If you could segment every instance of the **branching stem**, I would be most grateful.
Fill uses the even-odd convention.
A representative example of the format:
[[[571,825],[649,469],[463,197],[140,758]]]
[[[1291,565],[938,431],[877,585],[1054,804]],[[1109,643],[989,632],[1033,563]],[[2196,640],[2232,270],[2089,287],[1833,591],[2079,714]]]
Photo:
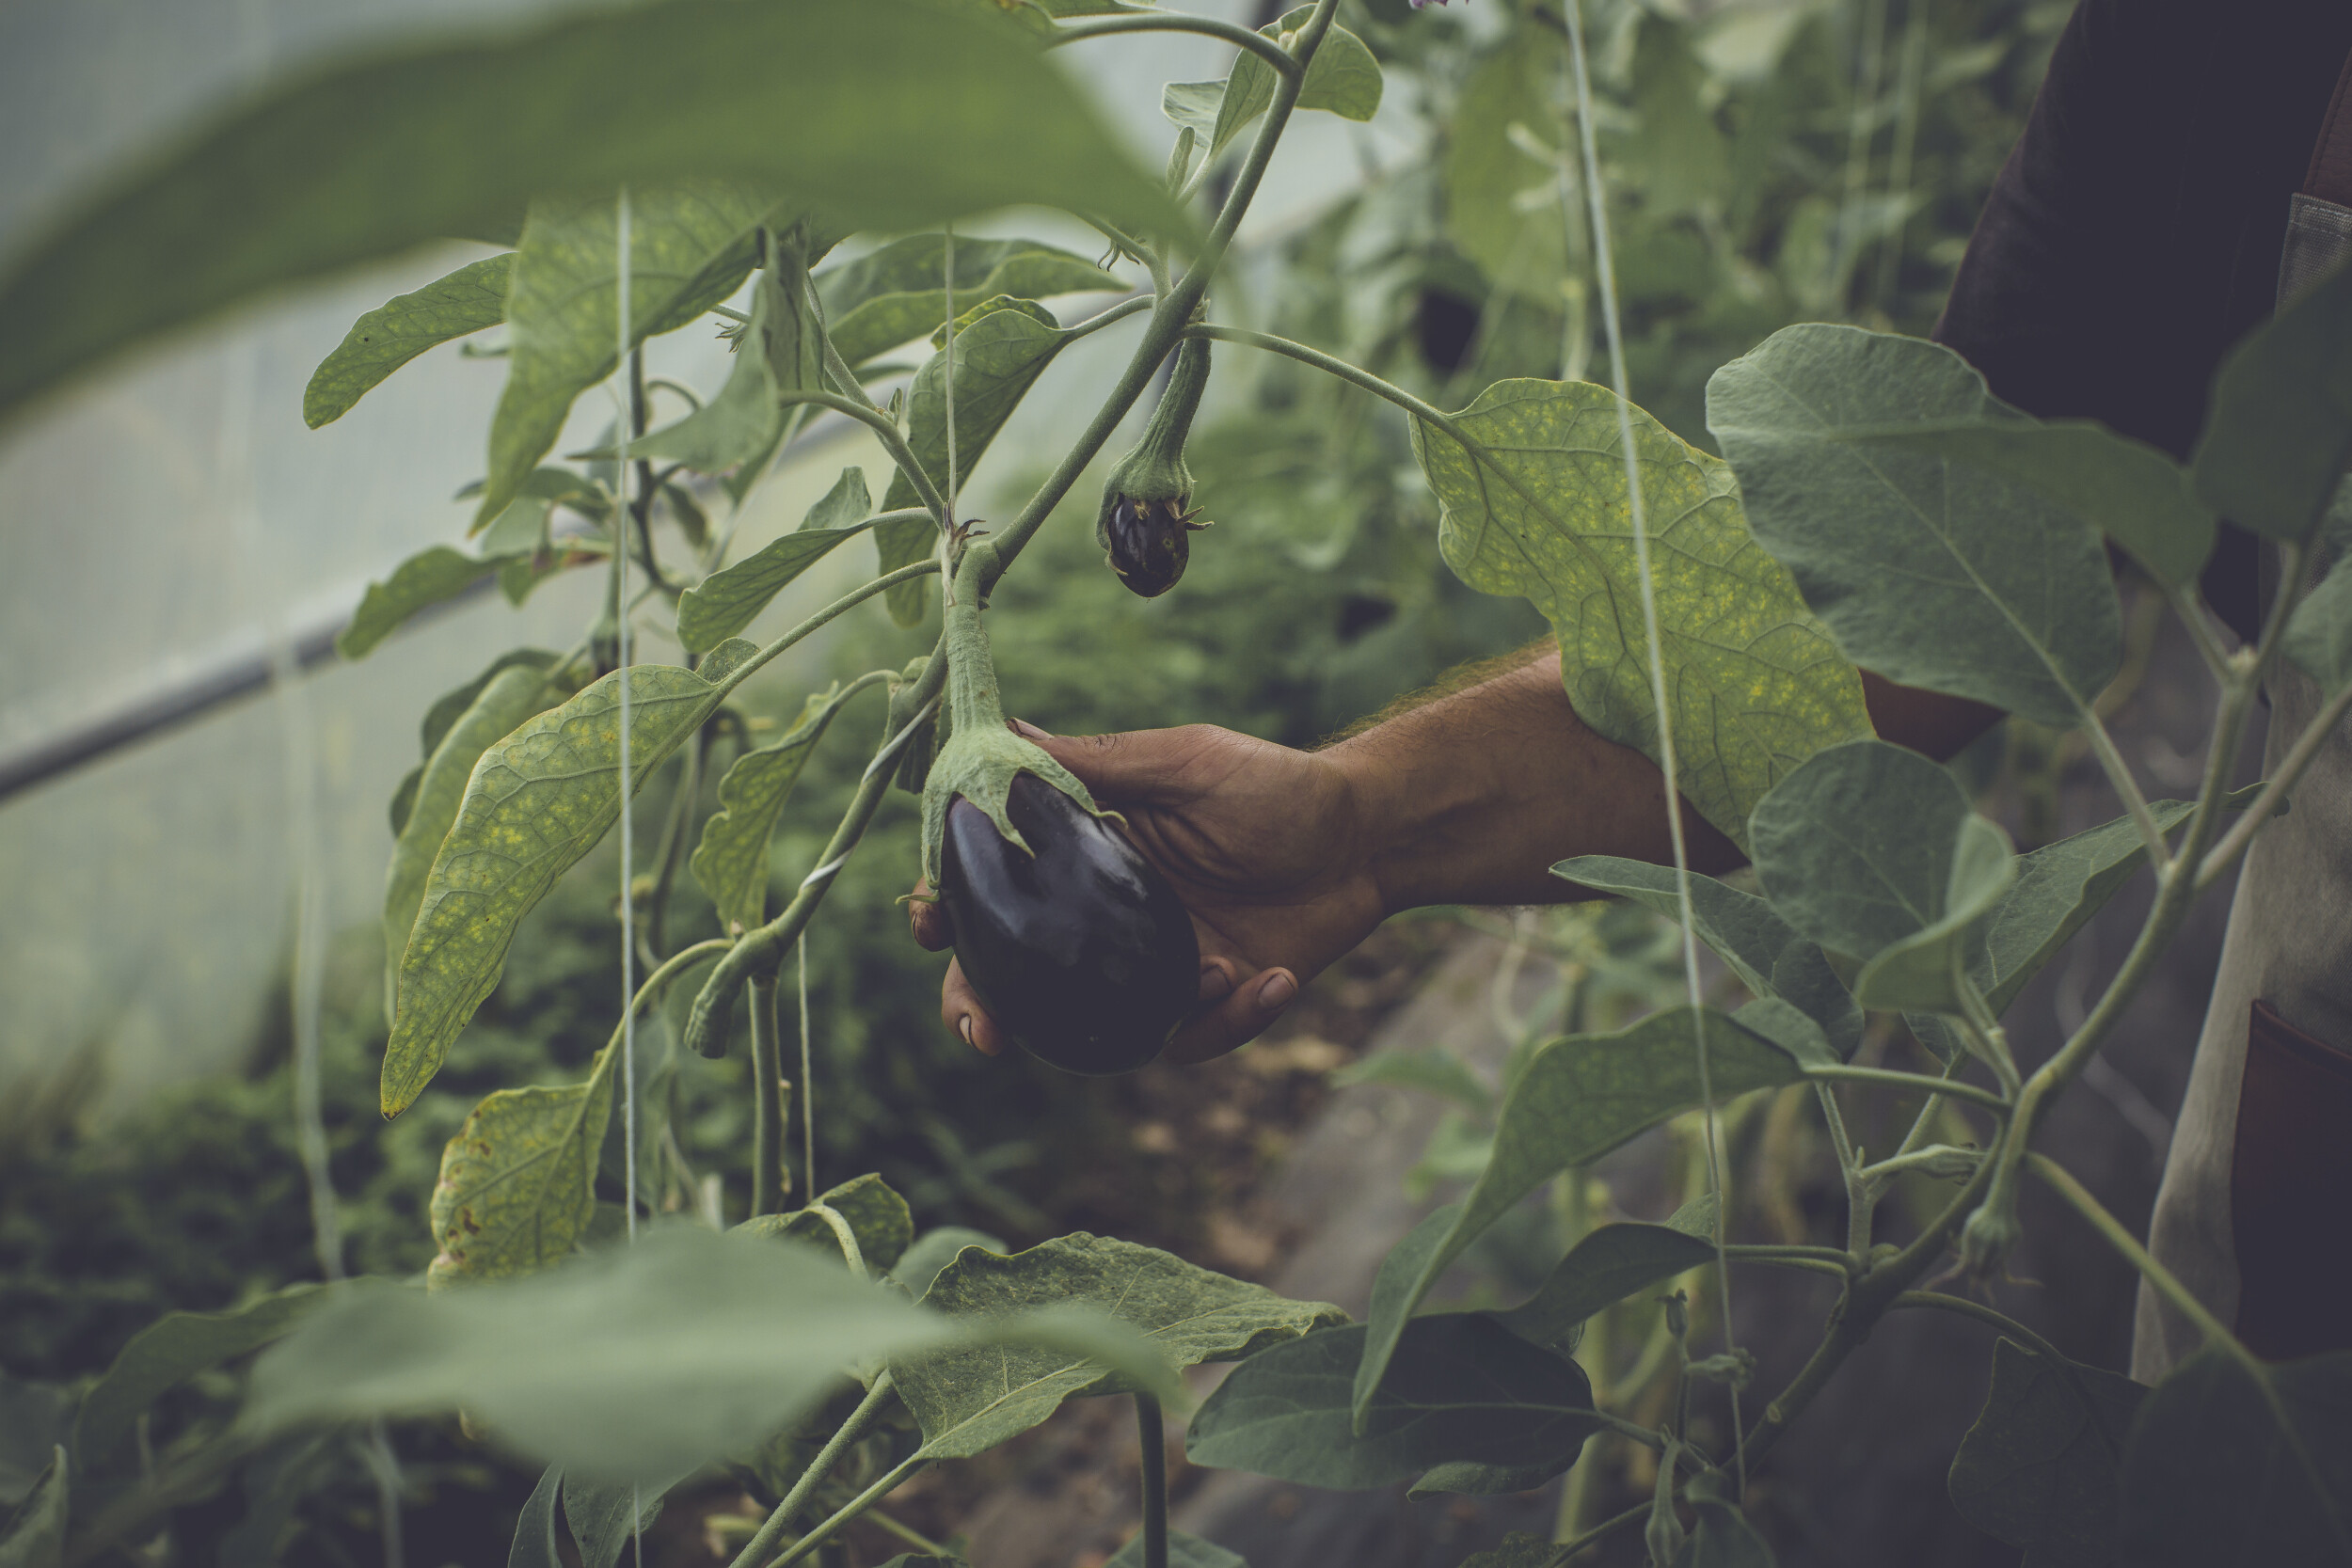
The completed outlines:
[[[1996,1092],[1956,1079],[1936,1079],[1895,1069],[1849,1065],[1808,1067],[1804,1070],[1809,1079],[1863,1083],[1969,1101],[2006,1116],[2010,1109],[2010,1102]]]
[[[846,1450],[861,1438],[885,1407],[893,1393],[890,1374],[886,1370],[878,1376],[864,1400],[815,1456],[781,1501],[734,1560],[731,1568],[759,1568],[790,1522]]]

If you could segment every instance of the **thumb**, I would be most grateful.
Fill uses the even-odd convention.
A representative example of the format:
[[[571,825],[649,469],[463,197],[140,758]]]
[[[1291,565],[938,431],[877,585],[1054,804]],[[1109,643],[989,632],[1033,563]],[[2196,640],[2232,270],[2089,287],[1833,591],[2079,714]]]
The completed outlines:
[[[1054,757],[1100,799],[1108,802],[1144,804],[1175,800],[1187,793],[1179,783],[1186,764],[1199,754],[1202,726],[1127,732],[1088,736],[1056,736],[1016,720],[1012,728]]]

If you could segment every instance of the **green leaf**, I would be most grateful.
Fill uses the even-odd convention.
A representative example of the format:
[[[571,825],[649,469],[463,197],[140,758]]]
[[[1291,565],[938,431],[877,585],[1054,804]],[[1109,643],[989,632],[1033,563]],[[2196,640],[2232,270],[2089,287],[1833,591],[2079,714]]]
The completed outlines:
[[[473,528],[485,528],[512,500],[524,475],[550,450],[578,395],[611,375],[618,361],[620,208],[611,192],[537,198],[532,201],[513,262],[507,311],[512,344],[508,378],[489,431],[489,472]],[[784,207],[776,190],[716,181],[699,181],[629,190],[629,317],[631,344],[685,321],[732,293],[750,269],[750,237]]]
[[[1658,757],[1658,739],[1615,399],[1607,389],[1588,384],[1514,380],[1490,386],[1454,422],[1485,451],[1475,453],[1420,420],[1413,422],[1414,451],[1441,501],[1440,547],[1456,575],[1479,592],[1527,596],[1551,624],[1561,649],[1564,684],[1580,718],[1608,738]],[[1782,777],[1820,748],[1870,733],[1858,676],[1798,597],[1794,585],[1743,527],[1738,485],[1727,466],[1686,444],[1640,410],[1633,413],[1681,792],[1713,825],[1744,845],[1749,810]]]
[[[1570,1340],[1592,1315],[1619,1301],[1715,1259],[1711,1240],[1663,1225],[1622,1223],[1600,1227],[1582,1238],[1557,1264],[1535,1293],[1518,1307],[1493,1314],[1498,1322],[1530,1342],[1551,1349]]]
[[[342,417],[370,389],[424,350],[502,322],[512,253],[479,260],[417,291],[398,296],[358,318],[342,341],[315,370],[304,393],[304,420],[314,430]]]
[[[1388,1485],[1443,1465],[1466,1462],[1526,1469],[1571,1463],[1598,1423],[1588,1379],[1575,1362],[1533,1346],[1482,1314],[1445,1314],[1406,1323],[1380,1386],[1366,1406],[1360,1435],[1351,1425],[1350,1393],[1366,1343],[1366,1327],[1351,1323],[1273,1347],[1244,1362],[1204,1401],[1186,1435],[1186,1457],[1195,1465],[1246,1470],[1298,1484],[1354,1490]]]
[[[1343,26],[1330,25],[1307,71],[1295,106],[1303,110],[1325,109],[1349,120],[1369,121],[1377,111],[1384,83],[1378,62],[1362,40]],[[1213,161],[1231,141],[1271,106],[1278,80],[1275,70],[1252,52],[1240,52],[1228,76],[1206,156]],[[1305,5],[1259,29],[1263,36],[1279,40],[1284,33],[1303,28],[1315,8]]]
[[[2204,432],[2192,460],[2192,474],[2200,497],[2220,514],[2271,539],[2298,542],[2312,532],[2352,460],[2352,276],[2341,269],[2246,339],[2222,364]]]
[[[2280,652],[2319,684],[2324,696],[2332,696],[2352,683],[2352,551],[2347,551],[2335,562],[2322,579],[2293,610],[2281,636]]]
[[[628,443],[627,455],[674,461],[698,473],[720,474],[771,449],[784,419],[774,372],[767,351],[769,323],[777,291],[764,283],[753,291],[750,321],[733,343],[729,375],[716,397],[674,423]]]
[[[1168,1568],[1248,1568],[1246,1560],[1232,1551],[1198,1537],[1172,1528],[1168,1531]],[[1104,1564],[1104,1568],[1145,1568],[1144,1537],[1139,1531],[1132,1537]]]
[[[1663,1009],[1613,1035],[1570,1036],[1539,1047],[1503,1101],[1492,1160],[1462,1206],[1462,1212],[1403,1290],[1385,1299],[1376,1291],[1368,1325],[1371,1334],[1356,1385],[1356,1409],[1367,1410],[1401,1330],[1435,1281],[1467,1246],[1537,1186],[1558,1172],[1582,1166],[1642,1132],[1700,1103],[1697,1054],[1702,1031],[1717,1102],[1755,1089],[1799,1081],[1799,1065],[1785,1053],[1714,1010],[1684,1007]]]
[[[1166,1391],[1170,1382],[1152,1348],[1099,1315],[1067,1310],[1010,1318],[954,1319],[928,1311],[801,1248],[765,1245],[681,1225],[658,1227],[638,1241],[528,1278],[434,1293],[365,1279],[336,1288],[333,1301],[256,1365],[240,1429],[254,1436],[302,1425],[464,1410],[508,1449],[591,1478],[655,1482],[746,1448],[808,1416],[846,1381],[852,1364],[970,1342],[1057,1347],[1053,1354],[1103,1358],[1089,1373]]]
[[[1057,1304],[1076,1303],[1105,1312],[1140,1334],[1179,1370],[1205,1361],[1240,1360],[1277,1341],[1290,1339],[1345,1316],[1329,1305],[1293,1301],[1258,1287],[1201,1269],[1159,1250],[1078,1232],[1009,1257],[968,1248],[940,1271],[923,1303],[960,1319],[987,1319]],[[1127,1391],[1134,1385],[1100,1366],[1049,1350],[966,1350],[893,1360],[894,1382],[925,1434],[923,1452],[933,1458],[970,1457],[1040,1423],[1070,1397]]]
[[[944,236],[935,232],[900,239],[857,260],[821,273],[816,280],[834,344],[845,362],[854,368],[889,350],[934,332],[949,316],[943,292]],[[954,312],[957,317],[998,294],[1032,300],[1066,293],[1127,291],[1126,282],[1070,251],[1025,239],[986,240],[959,236],[955,244]]]
[[[497,673],[516,664],[530,664],[545,672],[556,666],[558,656],[543,650],[526,648],[512,650],[496,657],[477,677],[435,700],[421,721],[421,762],[429,762],[452,727],[466,714]],[[421,765],[405,780],[402,786],[407,804],[395,804],[391,826],[396,838],[405,828],[422,772]]]
[[[997,434],[1070,335],[1017,310],[999,310],[958,333],[954,342],[957,489],[963,489]],[[947,495],[946,354],[929,359],[915,375],[908,405],[908,443],[914,456],[943,495]],[[938,530],[930,518],[879,525],[875,534],[882,573],[892,571],[926,558],[935,546]],[[891,615],[902,626],[919,624],[934,589],[919,578],[892,588],[887,595]],[[913,508],[922,503],[904,473],[895,473],[882,503],[884,511]]]
[[[1737,472],[1754,535],[1780,560],[1850,658],[1900,683],[1988,702],[2053,727],[2069,728],[2115,674],[2122,654],[2115,587],[2098,536],[2055,503],[1997,471],[1921,452],[1856,443],[1854,436],[1907,427],[2032,422],[1992,398],[1979,375],[1948,349],[1933,343],[1829,325],[1789,326],[1713,374],[1708,388],[1708,423]]]
[[[1764,899],[1694,872],[1689,879],[1695,935],[1722,958],[1756,998],[1787,1001],[1811,1019],[1838,1057],[1850,1057],[1859,1041],[1864,1022],[1860,1008],[1822,958],[1819,945],[1800,937]],[[1679,921],[1680,906],[1674,868],[1614,857],[1588,856],[1557,863],[1551,874],[1581,886],[1624,896],[1668,918]]]
[[[769,877],[769,846],[775,826],[800,774],[844,701],[839,683],[823,692],[811,694],[791,727],[773,745],[742,753],[723,777],[718,791],[718,811],[708,818],[688,866],[697,884],[710,897],[723,928],[750,930],[764,923]]]
[[[1947,1482],[1954,1508],[1971,1524],[2010,1545],[2026,1548],[2032,1568],[2103,1568],[2115,1562],[2119,1456],[2146,1387],[2122,1376],[2076,1364],[2073,1378],[2034,1352],[2003,1338],[1996,1339],[1986,1402],[1954,1455]],[[2076,1389],[2076,1380],[2089,1387],[2097,1408],[2086,1409]]]
[[[139,1332],[123,1348],[84,1401],[77,1418],[72,1448],[86,1468],[105,1463],[130,1435],[139,1417],[166,1393],[197,1374],[249,1354],[287,1335],[325,1301],[318,1286],[301,1283],[266,1295],[236,1310],[218,1313],[171,1312]]]
[[[1866,1005],[1958,1011],[1948,982],[1955,948],[1964,968],[1975,963],[1985,922],[2016,873],[2005,834],[1974,814],[1964,792],[1947,770],[1914,752],[1873,739],[1829,749],[1808,761],[1758,804],[1751,826],[1758,878],[1776,911],[1801,934],[1827,948],[1866,961],[1886,958],[1883,967],[1864,970],[1871,994],[1857,993]]]
[[[220,1540],[216,1560],[218,1568],[274,1568],[283,1560],[300,1501],[318,1488],[330,1453],[327,1437],[314,1435],[286,1439],[266,1446],[244,1465],[241,1488],[246,1500],[245,1515]]]
[[[835,230],[907,229],[1023,202],[1088,212],[1181,233],[1192,227],[1155,177],[1134,163],[1076,87],[1025,37],[975,8],[900,0],[782,0],[747,8],[732,0],[678,0],[678,4],[575,13],[464,41],[390,50],[295,76],[227,115],[140,150],[78,211],[22,246],[0,289],[0,412],[156,333],[183,326],[268,288],[317,277],[507,218],[526,198],[555,190],[646,192],[693,177],[771,184],[796,208],[822,212]]]
[[[1473,1554],[1460,1564],[1460,1568],[1552,1568],[1557,1553],[1557,1545],[1546,1537],[1516,1531],[1509,1534],[1499,1546]]]
[[[2216,516],[2196,496],[2186,472],[2163,452],[2089,420],[2024,421],[1995,403],[1996,417],[1843,433],[1843,438],[1866,451],[1874,447],[1949,460],[1962,467],[1996,474],[2110,536],[2166,587],[2185,589],[2195,583],[2218,534]]]
[[[1189,82],[1164,85],[1162,107],[1164,116],[1180,130],[1193,129],[1198,146],[1208,146],[1225,93],[1225,81]]]
[[[1006,1251],[1005,1243],[994,1236],[965,1227],[950,1226],[926,1231],[911,1244],[889,1272],[891,1276],[919,1301],[925,1297],[940,1272],[966,1247],[977,1247],[999,1255]]]
[[[672,1485],[644,1485],[568,1476],[563,1482],[562,1503],[564,1519],[579,1548],[581,1568],[613,1568],[627,1544],[651,1528]]]
[[[744,630],[771,601],[775,595],[836,546],[864,530],[870,508],[862,469],[849,467],[830,492],[812,508],[799,531],[780,536],[759,551],[719,571],[684,594],[678,607],[678,636],[686,651],[700,653]],[[920,526],[935,532],[928,518]]]
[[[878,1276],[889,1274],[907,1253],[914,1234],[909,1204],[878,1175],[868,1173],[829,1190],[817,1200],[842,1216],[856,1238],[866,1270]],[[829,1254],[840,1257],[840,1243],[831,1225],[811,1207],[785,1214],[758,1216],[734,1228],[747,1234],[787,1238],[811,1244]]]
[[[531,718],[551,706],[560,695],[538,664],[524,660],[495,671],[480,686],[474,698],[447,727],[429,752],[394,847],[388,870],[382,925],[386,964],[385,1009],[388,1022],[396,1018],[400,959],[409,939],[434,862],[459,811],[474,769],[483,754]],[[430,735],[440,713],[428,713],[424,728]]]
[[[2133,1568],[2204,1568],[2217,1563],[2314,1563],[2352,1561],[2352,1353],[2341,1352],[2264,1368],[2260,1379],[2223,1349],[2211,1345],[2182,1363],[2141,1402],[2122,1457],[2120,1560]]]
[[[619,684],[624,673],[616,670],[556,707],[531,720],[485,752],[474,770],[455,821],[434,862],[399,970],[395,1021],[387,1045],[382,1085],[383,1114],[393,1117],[408,1106],[438,1069],[451,1043],[496,985],[517,924],[570,866],[596,846],[619,815]],[[627,671],[631,691],[631,795],[715,709],[720,687],[701,674],[675,666],[640,665]]]
[[[1565,230],[1558,198],[1559,156],[1535,157],[1527,148],[1555,146],[1563,131],[1553,96],[1557,87],[1556,53],[1512,38],[1480,59],[1461,87],[1442,165],[1446,231],[1455,245],[1477,265],[1495,290],[1535,299],[1557,310],[1560,280],[1566,274]]]
[[[1689,26],[1655,12],[1642,15],[1635,40],[1631,71],[1632,105],[1640,132],[1627,147],[1643,194],[1644,211],[1662,215],[1700,210],[1726,195],[1730,181],[1729,149],[1708,106],[1714,85],[1692,49]]]
[[[531,1086],[494,1091],[479,1103],[446,1147],[430,1205],[431,1230],[438,1250],[427,1269],[427,1284],[435,1289],[468,1281],[534,1274],[564,1260],[578,1250],[596,1210],[595,1181],[610,1124],[617,1054],[610,1046],[599,1052],[586,1082],[559,1087]]]
[[[1364,1057],[1332,1073],[1329,1081],[1335,1088],[1366,1085],[1391,1085],[1437,1094],[1482,1116],[1492,1113],[1496,1093],[1459,1056],[1440,1046],[1411,1050],[1385,1051]]]
[[[1566,1462],[1534,1466],[1514,1466],[1455,1462],[1434,1466],[1412,1482],[1406,1494],[1412,1499],[1441,1494],[1485,1497],[1501,1496],[1535,1490],[1554,1479],[1573,1459]]]
[[[61,1568],[69,1513],[69,1456],[64,1446],[54,1446],[51,1463],[0,1531],[0,1568]]]
[[[337,652],[349,660],[362,658],[416,612],[459,595],[517,556],[474,557],[446,546],[435,546],[403,562],[384,582],[371,582],[350,624],[337,636]]]
[[[1996,1016],[2004,1012],[2026,984],[2146,861],[2146,845],[2134,822],[2125,816],[2018,857],[2016,880],[1985,925],[1984,954],[1974,974]],[[2150,808],[2160,829],[2168,832],[2186,820],[2193,808],[2191,802],[2156,801]]]
[[[507,1568],[564,1568],[557,1532],[558,1508],[563,1474],[561,1466],[546,1469],[521,1511],[510,1547]]]
[[[1718,1497],[1700,1497],[1695,1502],[1696,1518],[1694,1528],[1675,1559],[1675,1568],[1774,1568],[1776,1560],[1768,1543],[1746,1519],[1738,1507]]]

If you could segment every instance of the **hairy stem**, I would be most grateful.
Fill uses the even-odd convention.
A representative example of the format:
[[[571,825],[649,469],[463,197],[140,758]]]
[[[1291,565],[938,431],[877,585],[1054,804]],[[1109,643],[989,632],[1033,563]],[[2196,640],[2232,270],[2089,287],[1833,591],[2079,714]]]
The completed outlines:
[[[765,1560],[781,1535],[845,1450],[861,1439],[886,1405],[893,1393],[890,1374],[886,1370],[878,1376],[864,1400],[815,1456],[781,1501],[734,1560],[731,1568],[756,1568]]]
[[[929,1462],[919,1450],[888,1472],[771,1560],[767,1568],[784,1568],[807,1557],[842,1528],[863,1515]],[[738,1557],[736,1568],[755,1568],[742,1557]]]
[[[779,1213],[783,1208],[783,1116],[776,977],[755,975],[750,983],[751,1056],[755,1114],[751,1180],[751,1215],[758,1216]]]
[[[899,583],[939,571],[940,562],[929,558],[874,578],[817,611],[774,641],[761,647],[720,684],[712,700],[713,711],[752,674],[802,640],[858,604]]]
[[[779,394],[780,405],[811,404],[838,412],[859,420],[874,431],[898,467],[904,473],[928,510],[943,530],[950,526],[946,502],[913,453],[896,422],[885,413],[864,401],[862,391],[857,398],[805,388]]]

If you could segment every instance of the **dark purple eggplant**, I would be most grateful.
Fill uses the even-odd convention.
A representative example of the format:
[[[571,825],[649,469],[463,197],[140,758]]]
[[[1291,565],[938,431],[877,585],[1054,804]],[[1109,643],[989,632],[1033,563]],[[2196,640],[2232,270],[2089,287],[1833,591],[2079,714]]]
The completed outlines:
[[[999,1027],[1032,1054],[1073,1074],[1104,1075],[1135,1070],[1155,1058],[1195,1006],[1200,953],[1190,918],[1168,882],[1112,825],[1090,815],[1075,800],[1029,773],[1011,780],[1007,813],[1035,856],[1004,840],[984,812],[959,796],[948,808],[941,861],[941,898],[953,925],[956,953],[965,976]]]
[[[1108,562],[1127,588],[1145,598],[1157,596],[1175,585],[1184,574],[1189,556],[1188,533],[1200,528],[1184,509],[1184,499],[1141,499],[1122,495],[1117,499],[1104,527]]]

